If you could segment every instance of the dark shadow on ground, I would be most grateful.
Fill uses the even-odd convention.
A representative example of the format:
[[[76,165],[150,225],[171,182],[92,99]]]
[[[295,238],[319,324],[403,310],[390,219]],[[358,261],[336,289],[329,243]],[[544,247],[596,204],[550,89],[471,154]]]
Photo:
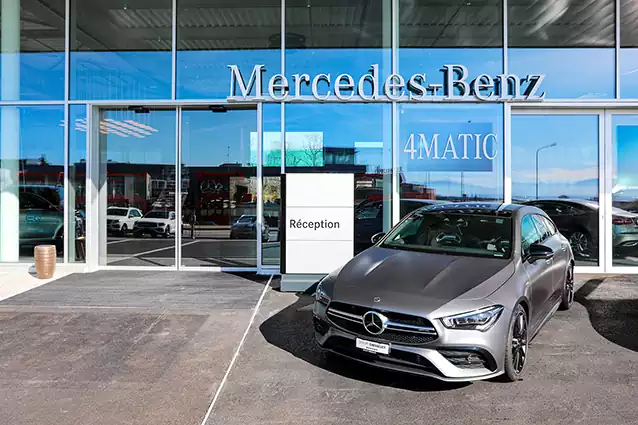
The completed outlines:
[[[457,389],[470,385],[466,383],[447,383],[433,379],[379,369],[347,359],[328,355],[321,350],[315,340],[312,319],[312,308],[313,298],[306,293],[299,296],[297,301],[265,321],[260,327],[260,331],[268,342],[313,365],[347,378],[354,379],[374,384],[414,391],[424,392],[431,391],[444,391]]]
[[[604,278],[595,278],[587,281],[575,294],[575,301],[581,304],[587,309],[591,323],[594,329],[602,336],[613,343],[634,351],[638,351],[638,299],[597,299],[591,295],[604,281]]]

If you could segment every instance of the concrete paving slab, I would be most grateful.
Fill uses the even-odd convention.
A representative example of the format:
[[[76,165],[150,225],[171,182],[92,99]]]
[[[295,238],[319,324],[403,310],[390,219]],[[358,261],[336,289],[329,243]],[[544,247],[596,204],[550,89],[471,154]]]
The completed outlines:
[[[86,275],[72,275],[0,303],[0,401],[2,416],[0,422],[15,425],[40,423],[71,424],[200,424],[202,419],[238,345],[265,285],[265,280],[218,273],[129,272],[110,271]]]
[[[533,341],[524,380],[511,384],[489,381],[470,384],[451,384],[383,371],[347,361],[332,362],[314,344],[309,298],[269,290],[238,359],[232,370],[207,424],[363,424],[541,424],[638,424],[638,405],[635,401],[638,394],[638,357],[635,330],[638,326],[638,280],[634,278],[587,279],[581,282],[576,302],[570,311],[557,313]]]

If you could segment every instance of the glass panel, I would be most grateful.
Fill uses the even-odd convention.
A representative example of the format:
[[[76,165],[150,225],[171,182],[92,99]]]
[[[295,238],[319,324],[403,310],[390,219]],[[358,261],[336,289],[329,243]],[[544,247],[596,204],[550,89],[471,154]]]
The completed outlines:
[[[269,228],[269,240],[262,243],[262,264],[268,266],[280,266],[280,227],[281,205],[281,110],[281,104],[263,104],[263,169],[263,221]]]
[[[636,161],[638,154],[638,115],[617,115],[612,117],[612,211],[611,215],[613,266],[638,266],[638,167]]]
[[[177,97],[183,99],[211,98],[216,99],[225,99],[229,94],[230,72],[227,65],[238,65],[244,76],[248,80],[254,65],[263,64],[271,75],[280,72],[281,60],[281,0],[249,1],[244,0],[205,2],[198,0],[178,0],[177,57]]]
[[[355,177],[354,197],[355,207],[355,254],[372,245],[370,239],[376,233],[389,230],[392,216],[391,201],[391,164],[392,153],[391,130],[391,104],[300,104],[286,106],[286,172],[353,173]],[[374,205],[380,212],[372,218],[360,212]]]
[[[489,201],[500,202],[503,198],[503,109],[502,105],[436,105],[400,104],[398,116],[399,122],[399,139],[397,143],[400,171],[400,179],[401,217],[420,207],[440,202],[455,201]]]
[[[71,99],[90,100],[107,99],[171,99],[171,76],[172,0],[131,0],[124,2],[106,2],[98,0],[71,0],[71,74],[70,78],[71,92]]]
[[[17,107],[5,106],[0,108],[1,119],[0,126],[0,262],[33,262],[33,247],[40,244],[55,245],[58,256],[58,261],[62,261],[64,245],[63,237],[64,215],[64,106]]]
[[[15,0],[3,0],[1,6],[1,21],[0,25],[1,55],[0,71],[2,83],[0,89],[0,94],[3,101],[18,100],[64,100],[65,26],[65,0],[42,0],[35,2]]]
[[[286,0],[286,74],[301,73],[315,75],[319,72],[331,74],[333,81],[340,73],[349,73],[353,75],[362,75],[374,64],[378,64],[382,82],[391,71],[391,0],[373,1],[368,0],[330,1],[306,0]],[[302,88],[302,95],[311,95],[310,87]]]
[[[579,0],[568,2],[558,2],[551,0],[531,2],[524,0],[508,0],[509,71],[514,74],[523,75],[534,73],[547,75],[543,85],[547,98],[613,98],[615,94],[615,0]]]
[[[175,266],[175,233],[179,224],[175,217],[176,175],[176,112],[172,110],[157,110],[151,111],[142,109],[138,112],[126,110],[105,110],[100,125],[102,158],[105,158],[107,199],[106,222],[108,237],[107,250],[107,264],[117,266]]]
[[[257,117],[255,109],[229,109],[221,108],[212,112],[208,110],[184,110],[182,114],[182,177],[182,211],[185,222],[182,243],[182,265],[189,266],[252,267],[257,266],[257,198],[256,160],[257,138]],[[262,226],[262,241],[266,242],[269,237],[269,227]]]
[[[69,223],[75,223],[69,229],[69,242],[68,246],[69,252],[68,262],[85,262],[86,246],[85,234],[86,228],[86,136],[87,132],[86,105],[71,105],[69,116],[69,185],[68,189],[69,205],[68,217]]]
[[[637,20],[638,16],[638,1],[634,0],[620,0],[620,56],[619,60],[620,96],[623,98],[638,98],[638,24]]]
[[[512,115],[512,202],[529,204],[544,210],[554,222],[562,234],[570,240],[577,265],[588,266],[595,266],[599,264],[599,167],[598,144],[599,138],[598,115]]]
[[[467,67],[469,72],[467,80],[471,81],[479,75],[485,73],[492,76],[500,75],[503,69],[502,58],[503,35],[502,20],[502,0],[483,0],[451,4],[444,0],[399,0],[399,69],[402,75],[409,76],[418,73],[425,73],[425,84],[443,84],[444,76],[441,70],[444,64],[461,64]]]

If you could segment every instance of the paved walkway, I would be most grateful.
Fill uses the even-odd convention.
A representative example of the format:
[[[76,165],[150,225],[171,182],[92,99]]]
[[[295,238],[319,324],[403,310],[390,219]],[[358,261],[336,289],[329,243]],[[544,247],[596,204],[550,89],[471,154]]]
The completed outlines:
[[[558,312],[532,343],[530,362],[524,380],[514,384],[492,382],[449,384],[385,372],[348,362],[330,363],[315,345],[312,334],[310,297],[281,293],[256,277],[212,273],[174,272],[107,272],[88,275],[71,275],[0,303],[0,388],[1,424],[186,424],[191,425],[300,424],[567,424],[638,424],[638,278],[620,277],[609,278],[581,277],[575,305],[569,312]]]

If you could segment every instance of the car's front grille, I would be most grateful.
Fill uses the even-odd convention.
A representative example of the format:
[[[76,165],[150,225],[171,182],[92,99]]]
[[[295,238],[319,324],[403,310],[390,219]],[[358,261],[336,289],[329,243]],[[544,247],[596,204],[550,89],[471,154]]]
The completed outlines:
[[[410,345],[422,345],[433,341],[437,339],[438,335],[430,321],[422,317],[409,315],[401,313],[385,311],[349,304],[334,302],[329,305],[327,313],[328,318],[337,326],[347,331],[364,337],[368,339]],[[369,333],[365,328],[363,322],[363,315],[370,311],[375,311],[387,317],[388,321],[385,329],[382,333],[377,335]]]

